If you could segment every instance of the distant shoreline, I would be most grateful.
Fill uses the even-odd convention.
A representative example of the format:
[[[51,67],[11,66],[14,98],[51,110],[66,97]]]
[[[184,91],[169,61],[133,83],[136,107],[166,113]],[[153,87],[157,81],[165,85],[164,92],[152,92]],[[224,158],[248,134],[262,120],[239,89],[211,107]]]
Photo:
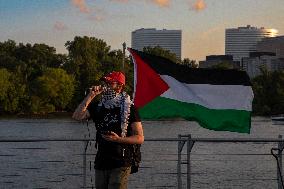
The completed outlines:
[[[70,118],[71,120],[73,112],[53,112],[51,113],[29,113],[11,114],[0,114],[0,120],[3,119],[61,119]],[[184,120],[186,119],[180,118],[171,118],[165,119],[167,118],[163,118],[154,120],[150,119],[142,119],[142,121],[179,121]],[[270,116],[252,115],[252,118],[260,117],[267,118],[271,118],[271,114]]]
[[[66,118],[71,118],[72,116],[72,112],[53,112],[51,113],[44,113],[46,114],[41,113],[35,114],[37,113],[29,113],[11,114],[2,114],[0,115],[0,119],[6,119],[4,118],[13,119],[21,118],[28,119],[49,119]]]

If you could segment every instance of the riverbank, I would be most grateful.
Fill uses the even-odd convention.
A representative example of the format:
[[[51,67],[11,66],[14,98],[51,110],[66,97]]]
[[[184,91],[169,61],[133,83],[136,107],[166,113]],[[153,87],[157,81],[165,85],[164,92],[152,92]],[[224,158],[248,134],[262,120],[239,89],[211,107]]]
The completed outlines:
[[[30,119],[54,119],[67,118],[71,118],[72,116],[72,112],[54,112],[50,113],[46,113],[44,114],[36,113],[28,113],[10,114],[0,114],[0,119],[15,119],[19,118]]]
[[[0,114],[0,120],[3,119],[68,119],[72,117],[73,112],[51,112],[53,113],[42,114],[28,113],[10,114]],[[259,121],[260,120],[265,122],[270,119],[271,116],[266,116],[252,115],[252,121],[256,119],[257,120]],[[144,121],[181,121],[185,119],[181,118],[165,118],[163,119],[155,120],[141,119]]]

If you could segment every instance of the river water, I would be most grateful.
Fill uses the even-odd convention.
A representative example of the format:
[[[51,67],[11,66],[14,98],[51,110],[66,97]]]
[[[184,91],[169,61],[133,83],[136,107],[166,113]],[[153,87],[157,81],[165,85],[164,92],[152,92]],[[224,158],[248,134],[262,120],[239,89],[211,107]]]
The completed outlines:
[[[65,189],[77,189],[83,187],[83,160],[84,142],[28,142],[24,143],[16,142],[8,143],[0,142],[0,189],[14,189],[18,188],[39,189]],[[269,151],[273,147],[277,147],[276,143],[263,143],[195,143],[191,155],[192,171],[191,183],[193,189],[228,189],[232,188],[241,189],[277,189],[276,172],[276,161]],[[129,182],[129,188],[159,188],[177,188],[177,142],[168,142],[146,141],[142,147],[142,160],[141,167],[138,173],[131,175]],[[90,123],[88,127],[84,124],[66,118],[64,119],[0,119],[0,139],[52,139],[56,138],[67,139],[81,139],[95,136],[94,124]],[[228,132],[218,132],[205,129],[192,122],[182,120],[168,121],[143,121],[145,139],[164,138],[176,138],[180,134],[190,134],[194,138],[277,138],[280,134],[284,135],[284,125],[273,125],[269,118],[254,117],[252,121],[251,134],[243,134]],[[91,189],[94,185],[93,159],[96,151],[93,141],[87,148],[87,187]],[[182,176],[183,188],[186,188],[186,165],[182,165]],[[182,160],[185,160],[186,147],[183,152]]]

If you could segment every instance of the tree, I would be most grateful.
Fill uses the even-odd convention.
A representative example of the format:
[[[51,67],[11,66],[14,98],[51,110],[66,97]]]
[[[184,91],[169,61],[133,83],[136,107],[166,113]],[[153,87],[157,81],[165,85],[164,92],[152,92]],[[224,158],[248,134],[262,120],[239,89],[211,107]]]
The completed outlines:
[[[65,45],[69,53],[69,63],[65,65],[66,70],[70,73],[74,74],[76,78],[80,81],[84,88],[88,88],[95,81],[99,79],[103,75],[100,71],[101,67],[101,63],[105,60],[110,50],[110,46],[107,45],[103,40],[92,37],[88,37],[86,36],[82,37],[76,36],[73,41],[68,41]]]
[[[186,59],[182,59],[184,60],[180,63],[183,65],[187,66],[191,68],[198,68],[198,62],[197,64],[196,60],[191,60],[188,58],[184,58]]]
[[[7,71],[11,71],[15,70],[15,69],[18,64],[18,62],[14,55],[15,49],[17,48],[16,45],[15,41],[11,40],[7,40],[9,41],[1,42],[0,43],[0,68],[5,68],[9,70]]]
[[[73,100],[73,104],[78,104],[82,99],[86,90],[91,86],[97,82],[103,75],[102,68],[102,62],[104,62],[110,50],[110,46],[107,45],[103,40],[92,37],[88,37],[86,36],[82,37],[76,36],[73,41],[67,41],[65,45],[69,53],[68,57],[69,61],[64,65],[64,69],[70,74],[74,75],[77,82],[76,86],[76,90],[75,97]]]
[[[35,86],[36,86],[38,92],[34,97],[33,95],[34,102],[40,106],[49,107],[47,106],[51,107],[54,106],[56,111],[57,110],[61,110],[65,108],[71,100],[73,96],[75,87],[74,83],[74,79],[73,76],[67,74],[66,71],[60,68],[48,68],[43,74],[43,75],[37,78]]]
[[[217,69],[223,69],[224,70],[229,69],[233,69],[233,65],[231,63],[224,61],[223,62],[216,64],[218,65],[214,65],[210,68]]]
[[[25,44],[20,43],[15,50],[14,55],[18,62],[18,66],[19,64],[21,68],[21,71],[25,73],[26,76],[25,76],[27,80],[31,81],[33,80],[42,74],[45,69],[49,67],[58,68],[65,64],[67,60],[67,56],[65,55],[60,54],[56,54],[56,49],[45,44],[36,44],[32,45],[28,43],[29,44],[23,45]]]
[[[133,65],[129,64],[130,60],[129,58],[125,58],[125,66],[124,70],[122,70],[123,52],[120,50],[110,50],[110,46],[102,40],[94,37],[88,37],[86,36],[82,37],[76,36],[73,41],[68,41],[65,45],[69,52],[68,58],[70,62],[64,64],[64,68],[69,74],[73,74],[75,77],[77,82],[76,85],[76,92],[73,100],[73,104],[76,105],[81,101],[89,87],[93,85],[98,83],[102,76],[112,71],[120,71],[124,71],[126,75],[128,83],[126,87],[127,91],[131,91],[132,85],[131,81],[133,77]]]
[[[6,70],[8,69],[2,69],[4,68],[0,69],[0,90],[1,88],[0,93],[0,101],[2,102],[7,98],[9,89],[10,89],[12,84],[11,83],[10,81],[11,73]]]
[[[46,69],[51,67],[56,68],[62,67],[68,60],[66,55],[56,54],[56,49],[45,44],[36,44],[32,45],[28,43],[26,44],[21,43],[17,45],[13,40],[9,40],[2,43],[0,41],[0,68],[5,68],[14,76],[9,79],[11,85],[8,95],[3,103],[5,102],[5,111],[11,112],[24,111],[31,111],[33,96],[35,96],[36,92],[35,86],[33,86],[37,77],[41,76]]]
[[[1,87],[0,94],[0,104],[5,112],[16,112],[20,110],[19,103],[20,105],[21,101],[25,99],[25,92],[26,87],[18,82],[20,78],[19,78],[17,74],[10,72],[7,69],[3,68],[1,69],[0,70],[0,89]]]
[[[255,96],[253,103],[253,111],[258,114],[263,115],[279,114],[284,112],[284,71],[269,72],[265,67],[260,69],[262,74],[256,77],[252,80],[253,85],[253,89]]]
[[[143,52],[147,52],[146,53],[154,55],[163,57],[168,59],[175,63],[179,63],[181,62],[179,58],[177,58],[176,54],[171,52],[170,51],[163,48],[159,46],[154,46],[156,47],[145,47],[143,48]]]

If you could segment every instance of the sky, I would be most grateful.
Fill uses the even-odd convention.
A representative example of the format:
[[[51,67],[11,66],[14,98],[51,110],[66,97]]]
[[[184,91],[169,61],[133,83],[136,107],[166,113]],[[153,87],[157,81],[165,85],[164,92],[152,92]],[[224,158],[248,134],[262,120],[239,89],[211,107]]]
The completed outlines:
[[[87,36],[102,39],[110,46],[112,50],[118,49],[122,49],[122,43],[126,41],[127,47],[131,47],[131,32],[140,28],[173,29],[178,29],[182,30],[182,58],[187,58],[195,60],[204,60],[207,55],[220,54],[224,54],[225,40],[225,28],[235,28],[249,25],[257,27],[273,28],[278,30],[279,35],[284,35],[284,0],[0,0],[0,43],[9,39],[13,40],[17,43],[43,43],[56,48],[57,53],[68,53],[64,45],[68,41],[72,41],[75,36]]]

